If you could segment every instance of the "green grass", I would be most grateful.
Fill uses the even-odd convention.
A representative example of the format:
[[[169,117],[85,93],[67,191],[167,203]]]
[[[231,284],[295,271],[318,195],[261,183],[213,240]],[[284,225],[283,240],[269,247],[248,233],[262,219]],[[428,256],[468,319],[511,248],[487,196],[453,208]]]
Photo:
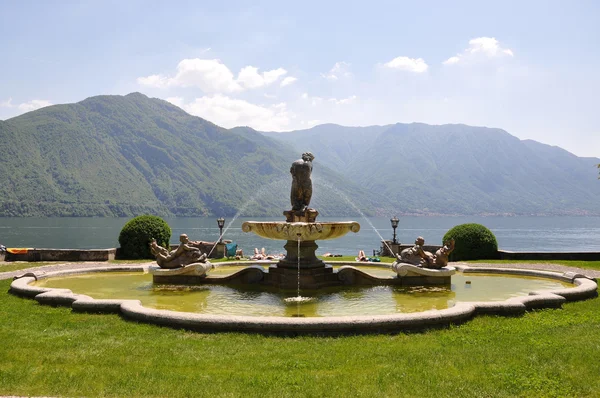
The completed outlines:
[[[600,261],[586,261],[564,260],[472,260],[470,261],[465,261],[468,263],[479,263],[502,264],[520,263],[525,264],[529,263],[532,264],[538,264],[542,263],[547,264],[556,264],[579,268],[596,270],[600,270]]]
[[[239,333],[205,334],[159,327],[123,320],[117,315],[73,313],[69,308],[42,306],[33,301],[6,294],[10,281],[0,281],[0,359],[0,395],[41,396],[144,396],[289,397],[403,397],[583,397],[600,395],[600,300],[596,299],[564,305],[564,309],[535,311],[518,318],[478,317],[460,326],[411,334],[333,337],[270,337]]]

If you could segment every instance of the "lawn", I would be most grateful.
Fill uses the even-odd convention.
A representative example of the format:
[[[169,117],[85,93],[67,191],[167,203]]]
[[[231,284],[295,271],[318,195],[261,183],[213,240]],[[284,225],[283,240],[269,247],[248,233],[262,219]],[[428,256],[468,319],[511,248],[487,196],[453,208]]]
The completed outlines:
[[[600,299],[565,304],[563,309],[534,311],[517,318],[486,316],[450,328],[410,334],[334,337],[277,337],[234,333],[206,334],[166,328],[123,320],[118,315],[73,313],[69,308],[42,306],[33,301],[6,294],[11,281],[0,281],[0,359],[0,395],[43,396],[142,396],[281,397],[285,396],[320,397],[511,397],[520,396],[579,397],[600,396]]]

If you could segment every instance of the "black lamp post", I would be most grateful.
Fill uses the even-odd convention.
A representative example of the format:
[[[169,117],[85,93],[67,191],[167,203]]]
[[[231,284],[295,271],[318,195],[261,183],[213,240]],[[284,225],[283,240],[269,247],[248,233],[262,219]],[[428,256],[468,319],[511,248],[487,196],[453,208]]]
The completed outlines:
[[[221,217],[217,219],[217,223],[220,230],[219,239],[219,243],[222,243],[223,229],[225,223],[225,219],[222,217]]]
[[[390,218],[391,225],[393,229],[393,238],[392,243],[395,244],[397,243],[396,234],[396,229],[398,225],[399,221],[399,220],[395,215],[391,220]]]

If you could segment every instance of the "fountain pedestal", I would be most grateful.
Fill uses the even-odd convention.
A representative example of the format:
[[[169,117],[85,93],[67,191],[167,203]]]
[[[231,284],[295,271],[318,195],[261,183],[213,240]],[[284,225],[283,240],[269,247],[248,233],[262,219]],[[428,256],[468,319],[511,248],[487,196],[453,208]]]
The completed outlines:
[[[286,256],[278,262],[277,266],[283,268],[291,268],[296,269],[299,267],[302,269],[324,267],[325,263],[316,257],[316,251],[318,247],[315,241],[299,241],[288,240],[284,247],[286,251]]]
[[[297,269],[280,267],[278,264],[273,266],[269,267],[268,272],[265,276],[264,283],[283,289],[297,289],[298,285],[302,289],[318,289],[323,287],[340,285],[340,281],[337,275],[331,266],[325,265],[320,267],[304,268],[299,273]]]
[[[341,282],[332,268],[316,257],[316,251],[318,247],[316,240],[334,239],[345,235],[349,232],[358,232],[361,226],[356,222],[309,222],[305,220],[314,218],[319,213],[315,210],[308,209],[305,214],[293,211],[285,212],[287,218],[302,220],[294,222],[256,222],[250,221],[243,223],[242,228],[243,232],[252,232],[264,238],[287,241],[284,247],[287,255],[275,265],[270,267],[268,272],[265,276],[263,283],[283,288],[297,288],[299,281],[301,289],[314,289],[326,286],[339,285]]]

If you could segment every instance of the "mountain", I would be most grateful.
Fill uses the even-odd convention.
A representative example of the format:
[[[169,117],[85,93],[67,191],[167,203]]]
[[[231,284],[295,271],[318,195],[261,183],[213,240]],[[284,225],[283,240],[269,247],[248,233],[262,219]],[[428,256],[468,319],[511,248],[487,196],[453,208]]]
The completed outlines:
[[[0,122],[0,216],[130,216],[145,213],[169,216],[237,215],[282,217],[282,211],[289,208],[290,164],[304,152],[311,151],[315,156],[311,207],[318,209],[322,216],[356,216],[359,211],[369,215],[416,214],[600,214],[600,183],[597,179],[598,158],[580,158],[562,149],[527,140],[522,141],[503,130],[461,125],[433,126],[419,123],[361,127],[347,127],[329,124],[287,133],[259,132],[247,127],[225,129],[198,117],[192,116],[168,102],[134,93],[124,96],[96,96],[74,104],[50,106]]]
[[[284,144],[246,128],[227,130],[200,118],[192,116],[168,102],[133,93],[125,96],[96,96],[74,104],[56,105],[33,111],[0,123],[0,216],[128,216],[146,213],[168,216],[236,215],[279,216],[289,207],[290,164],[302,154]],[[315,168],[341,190],[340,196],[316,190],[311,205],[325,215],[351,213],[343,196],[359,190],[357,185],[315,162]],[[355,198],[361,207],[374,209],[374,201],[368,193],[359,192]]]
[[[462,125],[445,125],[433,126],[420,123],[400,124],[395,125],[362,127],[346,127],[335,125],[321,125],[310,129],[282,133],[264,132],[265,136],[277,139],[290,145],[312,151],[325,164],[361,185],[363,189],[381,194],[395,203],[400,214],[536,214],[577,215],[600,214],[600,185],[594,165],[600,163],[599,158],[580,158],[562,149],[529,140],[522,141],[503,130]]]

